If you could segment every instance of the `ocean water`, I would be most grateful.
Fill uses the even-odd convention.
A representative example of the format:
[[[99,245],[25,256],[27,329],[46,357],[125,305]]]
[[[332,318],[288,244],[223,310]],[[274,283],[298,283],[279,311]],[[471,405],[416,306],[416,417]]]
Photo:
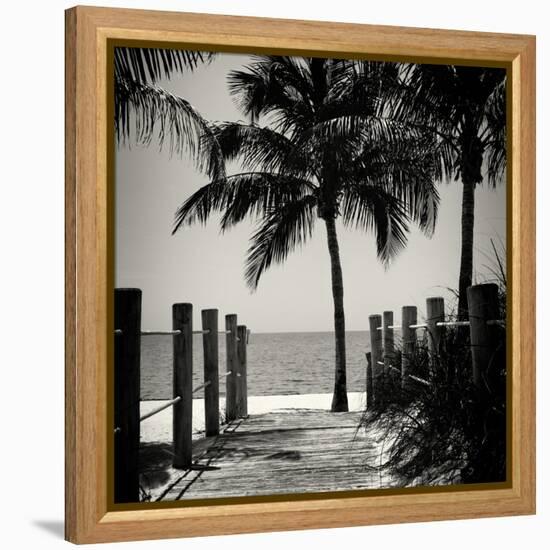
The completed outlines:
[[[248,396],[283,395],[292,395],[314,393],[328,393],[333,391],[334,377],[334,336],[332,332],[308,332],[304,333],[251,333],[248,346]],[[172,397],[172,336],[142,336],[141,352],[141,399],[168,399]],[[346,332],[348,391],[361,392],[365,391],[366,381],[366,361],[365,354],[370,348],[369,331],[361,332]],[[194,387],[204,383],[202,335],[195,335],[193,345],[193,369]],[[220,374],[226,371],[225,335],[219,335],[219,356]],[[220,380],[220,395],[225,395],[225,378]],[[203,397],[203,391],[194,393],[195,398]]]

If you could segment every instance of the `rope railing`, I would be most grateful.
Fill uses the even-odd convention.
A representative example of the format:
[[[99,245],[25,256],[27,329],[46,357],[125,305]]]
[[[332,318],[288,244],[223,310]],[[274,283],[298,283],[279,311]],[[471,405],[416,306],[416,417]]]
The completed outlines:
[[[225,326],[218,326],[218,309],[201,309],[199,325],[192,326],[196,317],[191,303],[173,303],[172,308],[172,323],[164,327],[152,326],[147,330],[141,326],[142,294],[140,288],[115,289],[114,327],[115,407],[113,427],[116,439],[115,452],[115,474],[119,481],[115,490],[115,502],[136,502],[140,500],[138,475],[139,447],[134,444],[139,439],[141,422],[146,420],[172,407],[173,467],[177,469],[186,469],[193,466],[193,415],[197,414],[192,400],[204,394],[204,436],[209,437],[220,433],[220,398],[218,385],[222,385],[221,379],[225,379],[225,418],[227,423],[247,415],[247,356],[246,352],[247,326],[237,324],[237,315],[228,313],[225,317]],[[173,342],[172,365],[173,391],[172,398],[140,406],[140,357],[143,350],[142,344],[148,337],[154,335],[164,336]],[[198,358],[192,347],[198,344],[197,339],[202,340],[202,364],[204,373],[200,381],[195,378],[194,365]],[[225,340],[225,366],[220,370],[219,351],[220,339]]]
[[[141,416],[139,420],[141,422],[157,414],[181,401],[181,396],[178,396],[173,399],[159,406],[145,414]]]
[[[430,386],[431,385],[429,381],[426,380],[416,376],[410,374],[406,375],[411,379],[424,385]]]
[[[446,321],[441,321],[436,323],[437,328],[438,327],[443,327],[464,326],[470,326],[470,321],[450,321],[444,322]]]
[[[436,326],[441,327],[466,326],[470,326],[470,321],[441,321],[436,323]],[[487,320],[486,324],[490,326],[497,326],[506,327],[506,320]],[[429,324],[423,323],[419,324],[413,324],[409,325],[409,329],[427,329]],[[391,325],[386,327],[380,326],[375,329],[382,332],[385,328],[390,329],[402,329],[402,325]]]
[[[139,420],[141,422],[163,411],[181,401],[181,396],[177,396],[177,397],[159,406],[145,414],[141,416]],[[195,393],[203,389],[211,384],[211,380],[209,380],[202,384],[192,390],[192,393]],[[231,371],[227,371],[219,376],[219,380],[233,373]],[[120,426],[113,431],[118,434],[121,430]]]
[[[165,335],[179,335],[181,334],[181,330],[164,330],[166,331],[160,330],[143,330],[140,332],[141,336]]]
[[[417,306],[407,304],[401,308],[401,325],[393,324],[394,311],[385,311],[381,314],[373,314],[369,316],[370,347],[370,359],[367,364],[367,389],[370,383],[371,398],[367,401],[372,405],[377,406],[378,400],[383,404],[388,398],[383,395],[384,385],[381,380],[387,367],[400,373],[402,389],[406,389],[412,381],[427,386],[433,386],[437,383],[429,374],[426,379],[416,375],[415,349],[418,345],[419,336],[423,337],[429,369],[428,373],[433,373],[448,342],[445,333],[445,327],[467,327],[469,334],[469,343],[471,357],[472,383],[480,389],[484,388],[487,373],[492,361],[497,338],[495,332],[489,327],[499,327],[506,331],[506,318],[501,319],[499,292],[498,286],[491,283],[469,286],[467,292],[467,302],[468,308],[464,320],[454,320],[453,316],[445,313],[445,300],[440,296],[426,298],[425,318],[419,323]],[[391,329],[400,329],[402,342],[401,365],[394,366],[389,364],[388,358],[394,357],[395,339]],[[425,333],[417,334],[416,329],[423,329]],[[369,368],[371,373],[369,383]]]
[[[429,386],[431,385],[430,382],[422,378],[409,374],[405,375],[411,379],[415,381],[423,384]],[[401,369],[394,366],[395,365],[388,364],[387,366],[391,369],[400,374],[402,374]],[[378,364],[382,366],[386,366],[384,362],[381,361],[377,361],[377,365]]]
[[[208,380],[192,390],[192,393],[195,393],[209,386],[213,382],[210,380]],[[232,371],[228,371],[222,374],[217,378],[221,380],[226,377],[231,374],[232,374]],[[235,375],[240,377],[240,374]]]
[[[141,330],[140,333],[141,336],[162,335],[180,335],[182,331],[180,330]],[[209,334],[211,330],[207,329],[208,330],[196,330],[192,331],[192,334]],[[114,332],[115,335],[122,335],[124,330],[120,329],[115,329]],[[223,334],[227,335],[232,333],[232,331],[218,331],[218,334]],[[237,336],[236,341],[241,341]]]
[[[207,380],[207,381],[193,389],[192,392],[193,394],[209,386],[212,382],[209,380]]]

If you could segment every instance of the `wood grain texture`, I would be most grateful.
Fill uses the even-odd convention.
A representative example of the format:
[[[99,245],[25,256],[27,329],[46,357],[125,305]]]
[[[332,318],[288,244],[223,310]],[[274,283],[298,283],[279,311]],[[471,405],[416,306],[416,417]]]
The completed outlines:
[[[247,329],[246,325],[237,325],[237,361],[238,367],[237,390],[237,412],[239,417],[246,417],[248,414],[248,398],[247,375]]]
[[[65,539],[70,540],[75,539],[77,522],[76,513],[77,502],[76,487],[77,468],[76,423],[76,375],[77,371],[76,352],[76,222],[76,143],[76,14],[75,10],[68,10],[65,15],[65,215],[65,386]]]
[[[509,515],[534,513],[535,505],[535,38],[530,36],[376,26],[83,7],[76,7],[66,13],[66,479],[66,538],[77,543],[191,536]],[[512,426],[510,488],[374,495],[349,498],[296,499],[282,502],[227,504],[109,512],[108,383],[107,369],[113,326],[108,298],[112,292],[109,268],[113,248],[108,239],[109,195],[107,107],[107,62],[108,40],[145,40],[177,47],[193,44],[219,50],[263,50],[343,56],[360,55],[374,58],[506,66],[509,70],[510,120],[509,163],[510,197],[508,245],[510,251],[511,279],[509,286],[511,380],[509,418]]]
[[[218,334],[218,309],[210,309],[201,311],[202,319],[203,341],[204,373],[204,384],[208,383],[204,390],[205,422],[205,432],[206,436],[213,436],[219,433],[220,412],[219,399]]]
[[[173,304],[173,329],[181,332],[173,338],[173,398],[182,397],[173,407],[173,462],[175,468],[186,468],[190,466],[192,458],[192,409],[193,387],[193,305],[188,303]]]
[[[377,314],[369,315],[369,329],[372,377],[372,395],[374,404],[377,405],[382,401],[381,396],[381,385],[383,378],[384,371],[383,366],[379,363],[383,362],[382,333],[379,329],[382,325],[382,316]]]
[[[252,416],[232,423],[217,438],[204,438],[196,443],[193,454],[195,469],[179,475],[166,487],[159,488],[156,495],[152,490],[153,498],[164,500],[180,500],[258,495],[340,491],[379,488],[381,481],[376,470],[367,467],[377,467],[381,445],[376,435],[359,428],[362,413],[332,413],[323,410],[293,409]]]
[[[227,376],[226,383],[226,420],[230,421],[237,418],[237,403],[238,375],[237,336],[237,315],[233,314],[225,315],[226,345],[226,372],[231,373]]]
[[[409,327],[417,324],[417,306],[403,306],[401,318],[402,319],[401,328],[402,347],[401,366],[401,379],[402,387],[412,389],[413,385],[410,376],[418,374],[412,370],[411,365],[414,363],[412,359],[414,354],[417,341],[416,334],[416,330]]]
[[[536,70],[535,39],[527,41],[521,54],[516,57],[512,71],[515,86],[519,89],[519,109],[512,109],[512,118],[519,117],[519,132],[512,136],[512,149],[514,157],[514,171],[512,177],[512,192],[514,196],[512,203],[512,263],[514,276],[512,298],[513,318],[513,371],[514,381],[519,387],[513,388],[513,424],[514,482],[521,497],[530,507],[534,514],[536,503],[535,473],[536,459],[536,381],[535,370],[536,354],[535,350],[536,332],[536,199],[535,195],[536,163]],[[522,328],[518,335],[514,332],[517,328]]]

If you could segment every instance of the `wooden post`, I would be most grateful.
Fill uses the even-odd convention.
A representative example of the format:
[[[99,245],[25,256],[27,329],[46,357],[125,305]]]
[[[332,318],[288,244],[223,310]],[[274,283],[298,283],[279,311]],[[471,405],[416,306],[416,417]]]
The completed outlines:
[[[193,382],[193,309],[192,304],[187,303],[173,304],[173,330],[179,330],[180,334],[173,336],[173,397],[182,397],[173,407],[173,464],[174,468],[186,469],[192,466],[192,416],[193,400],[192,396]]]
[[[374,406],[373,391],[373,379],[372,360],[372,356],[371,352],[367,352],[366,355],[367,364],[366,371],[366,402],[367,410]]]
[[[238,369],[237,352],[237,315],[230,314],[225,316],[226,338],[226,372],[231,372],[226,377],[226,421],[229,422],[237,419],[237,373]]]
[[[395,348],[394,345],[394,329],[388,327],[392,327],[394,323],[393,312],[391,311],[385,311],[383,314],[383,337],[384,359],[385,369],[388,374],[391,370],[390,365],[394,365]]]
[[[381,394],[384,370],[382,365],[379,363],[383,361],[382,344],[382,331],[377,329],[382,326],[382,319],[381,315],[369,315],[369,325],[371,349],[372,369],[372,390],[373,397],[372,401],[375,406],[383,402],[383,397]]]
[[[237,412],[240,417],[248,417],[247,394],[247,327],[244,325],[239,325],[237,333],[238,334],[237,351],[238,363],[239,367],[238,372],[240,376],[237,381],[238,390],[237,395],[238,399],[237,408]]]
[[[445,321],[445,313],[444,298],[440,297],[431,297],[426,299],[426,308],[427,316],[426,320],[428,337],[428,346],[430,358],[430,368],[433,370],[434,365],[437,364],[437,359],[440,355],[441,351],[441,342],[444,331],[444,327],[438,327],[436,323]]]
[[[497,326],[487,324],[487,320],[498,320],[499,313],[498,300],[498,286],[494,284],[473,285],[467,289],[467,293],[469,316],[472,360],[473,376],[473,382],[478,389],[488,389],[492,386],[489,377],[489,368],[496,350],[497,342]]]
[[[410,325],[417,325],[417,306],[403,306],[402,311],[402,321],[401,325],[402,339],[402,351],[401,374],[402,387],[406,388],[410,386],[410,382],[408,375],[414,373],[410,373],[412,357],[414,353],[416,342],[416,329],[411,329]]]
[[[115,289],[114,313],[115,317],[114,327],[116,331],[114,338],[115,359],[114,364],[114,437],[115,441],[114,450],[115,470],[114,479],[115,493],[114,498],[116,503],[139,503],[139,473],[138,464],[140,437],[140,377],[141,309],[142,293],[140,289],[127,288],[129,289]]]
[[[203,347],[204,355],[204,383],[207,384],[204,389],[205,423],[205,433],[206,437],[219,435],[219,377],[218,354],[218,309],[202,310]]]

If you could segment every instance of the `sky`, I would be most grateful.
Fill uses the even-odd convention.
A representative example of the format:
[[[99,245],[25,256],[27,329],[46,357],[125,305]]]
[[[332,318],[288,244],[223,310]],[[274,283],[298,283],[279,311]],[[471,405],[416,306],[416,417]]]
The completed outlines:
[[[161,148],[154,142],[147,147],[131,142],[115,146],[115,286],[142,288],[142,329],[160,329],[171,328],[171,305],[176,302],[191,302],[194,306],[194,326],[200,328],[200,309],[219,308],[221,326],[224,314],[237,313],[240,324],[245,324],[254,332],[301,332],[334,330],[329,258],[324,225],[319,219],[312,239],[290,256],[284,264],[273,266],[263,275],[257,290],[251,293],[244,280],[244,261],[254,224],[247,220],[224,234],[219,231],[219,216],[215,214],[207,224],[182,228],[175,236],[171,235],[175,211],[191,194],[208,182],[208,178],[197,170],[187,156],[171,156],[168,147]],[[344,282],[346,330],[368,330],[368,315],[393,310],[395,324],[400,322],[402,305],[417,305],[419,322],[424,316],[426,297],[443,296],[449,310],[455,305],[451,290],[458,287],[460,245],[461,183],[453,181],[439,185],[441,200],[435,233],[430,239],[412,226],[407,246],[386,270],[377,258],[374,235],[337,225]],[[219,54],[211,64],[159,84],[167,90],[188,100],[206,119],[214,121],[245,121],[227,91],[226,78],[231,70],[243,68],[250,57],[236,54]],[[501,249],[506,243],[506,187],[504,182],[493,190],[485,182],[475,190],[474,282],[483,282],[491,278],[490,269],[494,264],[491,240]]]

